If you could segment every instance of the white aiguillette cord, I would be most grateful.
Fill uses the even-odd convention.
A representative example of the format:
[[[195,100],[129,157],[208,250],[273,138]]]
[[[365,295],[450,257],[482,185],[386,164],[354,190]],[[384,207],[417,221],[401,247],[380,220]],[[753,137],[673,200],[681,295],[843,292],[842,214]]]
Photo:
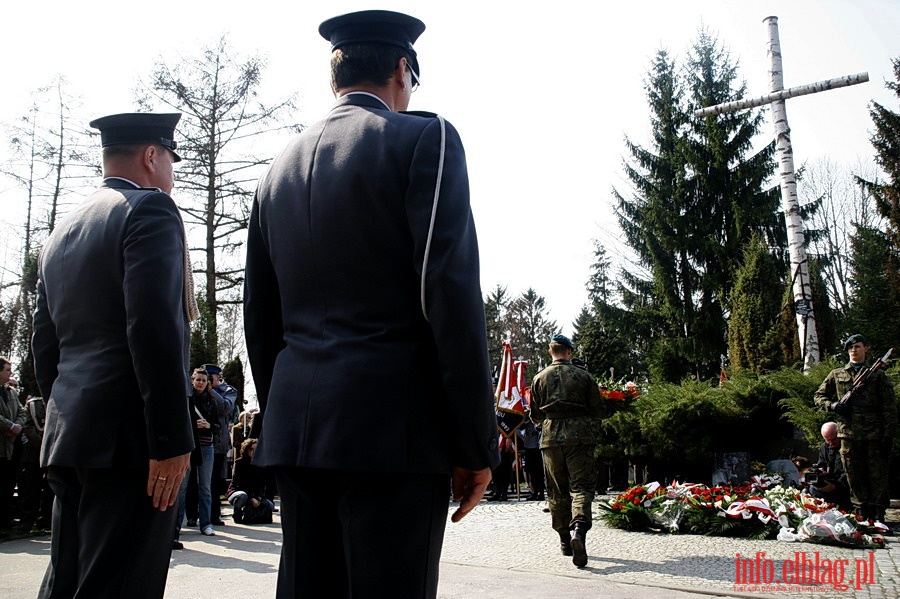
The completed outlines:
[[[426,305],[426,280],[429,257],[434,229],[442,179],[445,156],[446,142],[446,127],[444,119],[439,115],[435,115],[440,124],[441,138],[437,175],[436,179],[431,217],[424,254],[421,275],[421,304],[423,315],[427,321],[429,320]]]

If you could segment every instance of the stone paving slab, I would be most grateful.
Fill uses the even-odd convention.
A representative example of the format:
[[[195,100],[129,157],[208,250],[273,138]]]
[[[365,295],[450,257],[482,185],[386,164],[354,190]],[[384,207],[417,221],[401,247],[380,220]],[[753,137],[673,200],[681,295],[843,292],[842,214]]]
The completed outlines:
[[[810,544],[697,536],[625,532],[597,523],[587,537],[588,565],[580,570],[559,553],[557,535],[551,528],[545,502],[512,501],[500,503],[484,502],[459,524],[448,523],[443,552],[439,597],[448,599],[495,598],[506,592],[520,599],[541,598],[643,599],[649,595],[685,599],[720,597],[772,598],[799,597],[814,599],[856,598],[891,599],[899,597],[898,540],[888,537],[887,549],[872,551]],[[173,552],[166,599],[209,599],[221,597],[266,598],[274,595],[281,534],[277,515],[272,525],[248,526],[231,523],[217,529],[216,537],[204,537],[195,530],[183,531],[184,551]],[[847,577],[854,577],[856,560],[874,565],[874,583],[842,591],[830,587],[802,592],[735,586],[735,554],[752,558],[763,551],[762,560],[771,560],[779,575],[784,560],[795,560],[798,552],[828,560],[847,559],[851,565]],[[49,555],[49,536],[0,543],[0,598],[27,599],[35,598]]]

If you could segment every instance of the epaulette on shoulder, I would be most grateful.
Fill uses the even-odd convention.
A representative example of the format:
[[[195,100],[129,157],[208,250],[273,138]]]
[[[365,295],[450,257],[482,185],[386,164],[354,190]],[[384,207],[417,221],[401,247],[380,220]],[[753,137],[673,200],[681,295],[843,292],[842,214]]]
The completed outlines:
[[[406,114],[426,118],[437,118],[438,116],[436,113],[424,111],[400,111],[402,114]]]

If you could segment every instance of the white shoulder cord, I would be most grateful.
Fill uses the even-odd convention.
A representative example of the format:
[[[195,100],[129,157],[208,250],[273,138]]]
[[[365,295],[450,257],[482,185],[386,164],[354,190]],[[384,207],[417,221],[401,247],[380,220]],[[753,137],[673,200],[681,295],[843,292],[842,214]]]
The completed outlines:
[[[444,119],[439,115],[436,116],[440,124],[441,136],[440,148],[438,166],[430,224],[427,237],[422,267],[421,278],[421,304],[423,315],[427,321],[429,320],[426,305],[426,282],[427,270],[432,239],[434,229],[442,179],[445,155],[446,143],[446,132]]]

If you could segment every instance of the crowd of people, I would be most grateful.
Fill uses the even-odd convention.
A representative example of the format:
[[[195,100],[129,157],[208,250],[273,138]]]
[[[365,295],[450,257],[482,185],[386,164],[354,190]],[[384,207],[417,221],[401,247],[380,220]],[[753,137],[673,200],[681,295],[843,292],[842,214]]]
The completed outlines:
[[[252,456],[257,440],[249,437],[254,410],[238,411],[236,389],[225,381],[220,367],[214,364],[205,364],[194,369],[191,375],[191,392],[187,395],[192,420],[195,448],[191,453],[190,467],[179,489],[177,508],[178,515],[173,544],[173,549],[183,549],[178,537],[182,526],[197,527],[204,536],[215,536],[214,526],[226,525],[220,510],[224,499],[234,506],[234,521],[248,524],[261,523],[264,519],[244,516],[243,508],[248,499],[255,508],[261,501],[268,510],[268,523],[275,510],[275,485],[270,473],[252,463]],[[0,457],[0,536],[50,531],[53,494],[40,462],[40,453],[46,421],[46,403],[43,397],[20,394],[18,381],[12,377],[12,363],[0,356],[0,432],[3,436]]]

